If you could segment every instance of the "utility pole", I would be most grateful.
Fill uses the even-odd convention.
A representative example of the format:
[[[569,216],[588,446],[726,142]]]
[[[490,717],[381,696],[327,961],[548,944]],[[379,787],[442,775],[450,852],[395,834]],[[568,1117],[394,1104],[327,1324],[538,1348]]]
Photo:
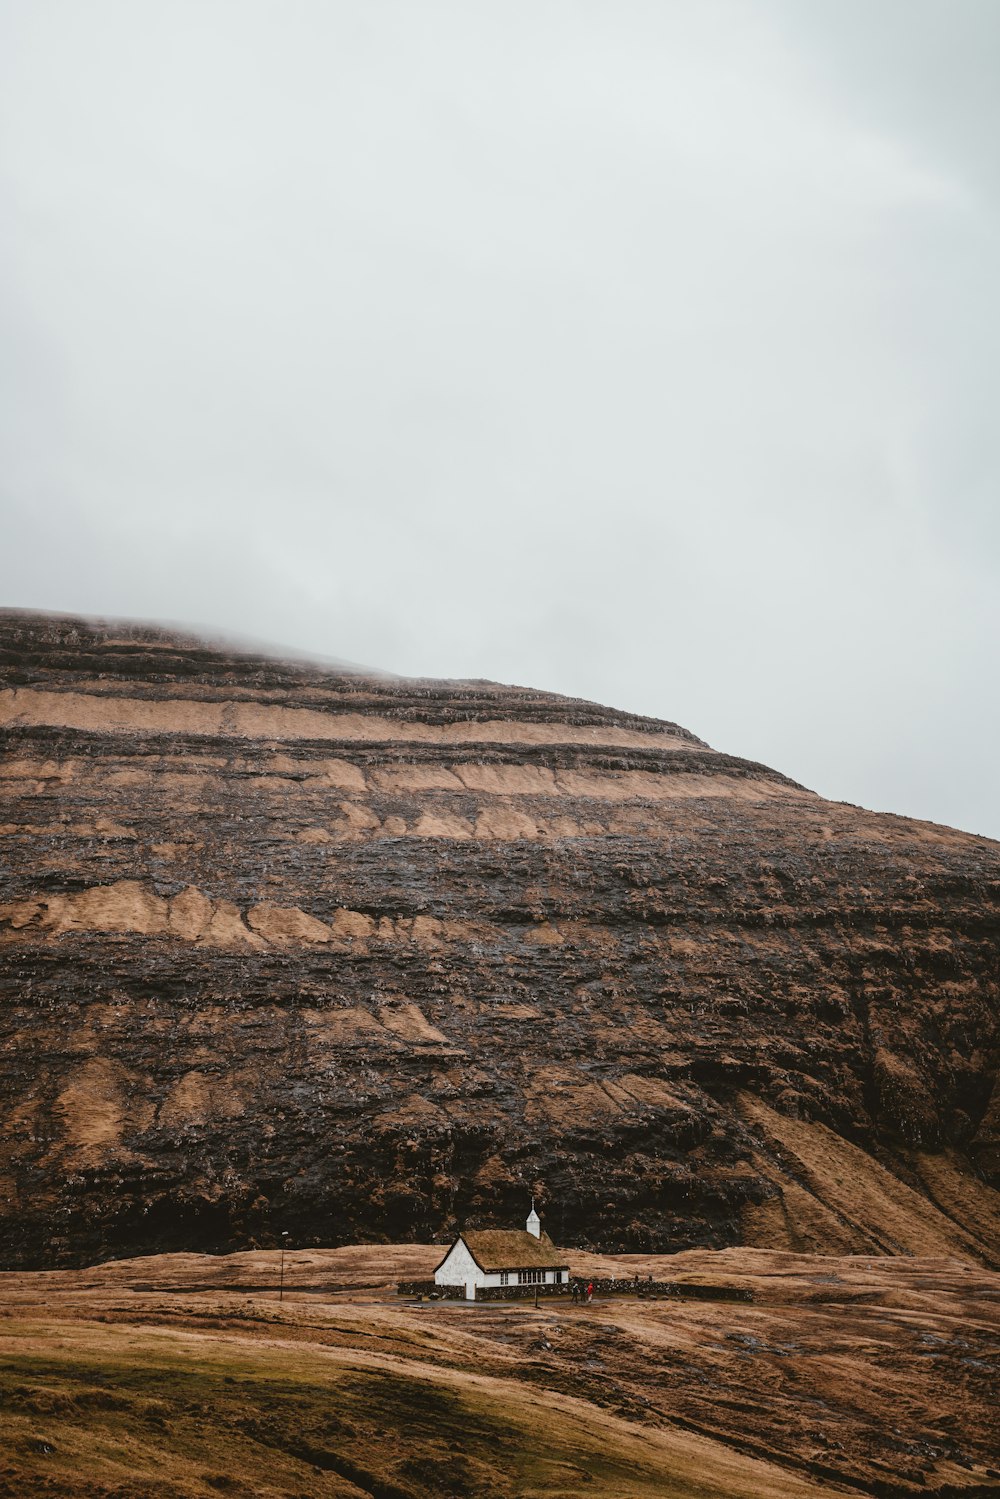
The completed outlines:
[[[285,1241],[288,1236],[288,1231],[282,1231],[280,1239],[280,1268],[279,1291],[279,1302],[283,1301],[283,1285],[284,1263],[284,1257],[286,1246]]]

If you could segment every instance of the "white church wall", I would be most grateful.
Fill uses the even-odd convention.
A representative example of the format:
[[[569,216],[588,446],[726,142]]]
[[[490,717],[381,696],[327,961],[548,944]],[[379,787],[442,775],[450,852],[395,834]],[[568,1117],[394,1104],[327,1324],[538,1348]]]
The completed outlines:
[[[443,1263],[435,1272],[435,1283],[439,1285],[465,1285],[472,1280],[479,1284],[484,1284],[483,1275],[464,1242],[460,1239],[456,1243]]]

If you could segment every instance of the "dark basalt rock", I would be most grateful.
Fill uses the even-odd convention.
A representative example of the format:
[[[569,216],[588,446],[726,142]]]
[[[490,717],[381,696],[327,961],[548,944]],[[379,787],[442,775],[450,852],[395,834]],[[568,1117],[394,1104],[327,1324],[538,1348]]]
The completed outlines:
[[[8,613],[0,615],[0,833],[0,1256],[6,1269],[184,1248],[218,1250],[270,1243],[286,1228],[297,1245],[446,1237],[456,1226],[519,1223],[533,1188],[555,1241],[644,1250],[750,1243],[838,1251],[994,1254],[1000,1108],[995,1090],[1000,892],[1000,844],[954,831],[827,802],[774,771],[715,752],[680,727],[548,694],[486,683],[416,682],[270,657],[147,627]]]

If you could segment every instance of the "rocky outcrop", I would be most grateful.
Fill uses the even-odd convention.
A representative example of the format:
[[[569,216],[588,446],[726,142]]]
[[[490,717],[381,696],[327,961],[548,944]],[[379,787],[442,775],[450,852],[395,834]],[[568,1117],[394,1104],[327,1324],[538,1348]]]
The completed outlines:
[[[828,802],[770,769],[717,752],[680,727],[540,692],[481,683],[412,681],[277,659],[154,629],[8,612],[0,616],[0,975],[0,1239],[5,1266],[59,1264],[156,1250],[246,1247],[289,1229],[297,1244],[445,1237],[456,1226],[519,1223],[533,1187],[557,1241],[646,1250],[742,1242],[799,1250],[989,1254],[996,1241],[999,1112],[995,1085],[1000,844],[939,827]]]

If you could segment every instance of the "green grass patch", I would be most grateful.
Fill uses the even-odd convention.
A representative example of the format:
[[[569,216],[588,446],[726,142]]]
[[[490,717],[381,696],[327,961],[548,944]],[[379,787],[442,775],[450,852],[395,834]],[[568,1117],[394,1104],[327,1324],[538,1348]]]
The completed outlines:
[[[292,1348],[247,1344],[232,1348],[119,1327],[94,1329],[90,1343],[75,1323],[61,1345],[37,1351],[6,1349],[0,1356],[0,1446],[8,1456],[0,1464],[0,1496],[20,1499],[41,1493],[96,1499],[204,1499],[213,1495],[356,1499],[464,1499],[518,1499],[523,1496],[569,1499],[582,1493],[626,1499],[660,1499],[718,1492],[681,1481],[632,1458],[627,1437],[605,1431],[557,1408],[540,1391],[505,1380],[502,1394],[457,1375],[423,1379],[395,1369],[361,1369],[340,1363],[313,1345]]]

